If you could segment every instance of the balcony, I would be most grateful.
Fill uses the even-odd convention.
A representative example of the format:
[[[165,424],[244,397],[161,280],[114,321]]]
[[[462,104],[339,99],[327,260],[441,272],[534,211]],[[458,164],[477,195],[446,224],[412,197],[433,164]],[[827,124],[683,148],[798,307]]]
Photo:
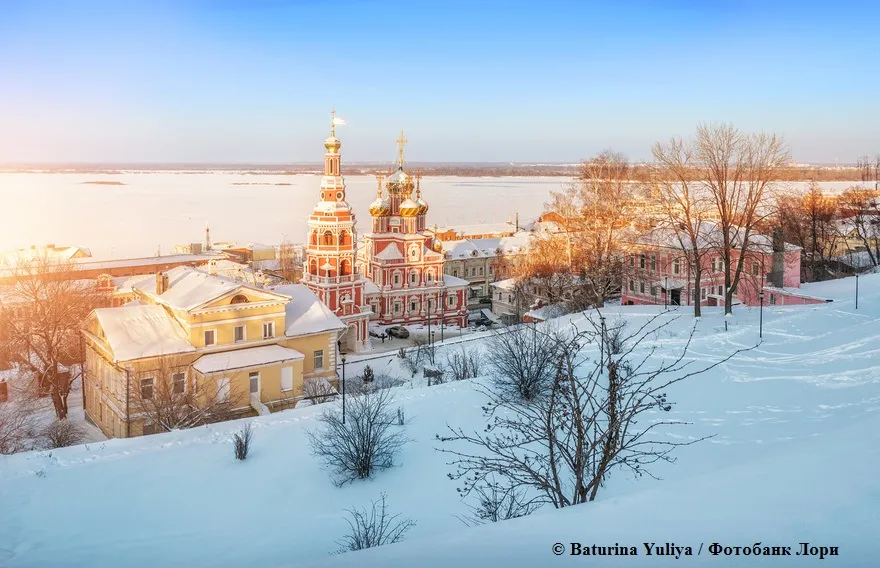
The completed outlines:
[[[317,276],[308,273],[304,275],[303,282],[310,282],[320,284],[336,284],[349,283],[356,280],[361,276],[358,274],[352,274],[340,276]]]

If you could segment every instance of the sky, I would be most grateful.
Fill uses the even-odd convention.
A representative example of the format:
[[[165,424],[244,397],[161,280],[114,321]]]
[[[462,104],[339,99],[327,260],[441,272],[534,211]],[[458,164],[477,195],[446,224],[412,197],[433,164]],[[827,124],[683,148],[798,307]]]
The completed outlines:
[[[331,106],[348,124],[337,129],[346,161],[392,162],[396,155],[395,138],[405,130],[409,161],[576,162],[608,148],[638,160],[649,158],[652,143],[691,134],[703,122],[729,122],[743,130],[774,132],[786,138],[795,162],[855,162],[859,156],[880,154],[880,33],[880,2],[711,1],[525,2],[426,0],[405,2],[340,0],[237,2],[221,0],[131,1],[0,0],[0,163],[52,162],[147,163],[321,162]]]

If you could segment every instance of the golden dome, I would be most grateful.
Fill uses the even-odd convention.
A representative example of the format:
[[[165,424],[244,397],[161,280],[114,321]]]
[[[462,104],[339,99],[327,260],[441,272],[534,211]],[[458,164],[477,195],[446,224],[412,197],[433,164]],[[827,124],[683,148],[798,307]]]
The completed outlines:
[[[329,152],[333,152],[338,153],[341,146],[341,143],[339,139],[334,136],[336,135],[332,135],[326,139],[324,143],[325,147]]]
[[[442,243],[439,239],[435,239],[432,246],[433,250],[437,252],[442,252],[443,248],[443,244]]]
[[[383,199],[380,195],[375,201],[371,203],[369,207],[369,211],[372,216],[385,216],[389,215],[390,211],[390,204],[388,199]]]
[[[406,198],[399,206],[400,215],[407,217],[415,217],[419,212],[419,204],[410,198]]]
[[[428,204],[421,197],[420,189],[416,189],[416,202],[419,208],[418,215],[423,215],[427,213],[429,209]]]
[[[387,178],[387,188],[390,193],[401,193],[405,194],[410,192],[414,186],[412,177],[405,172],[400,166],[396,171]]]

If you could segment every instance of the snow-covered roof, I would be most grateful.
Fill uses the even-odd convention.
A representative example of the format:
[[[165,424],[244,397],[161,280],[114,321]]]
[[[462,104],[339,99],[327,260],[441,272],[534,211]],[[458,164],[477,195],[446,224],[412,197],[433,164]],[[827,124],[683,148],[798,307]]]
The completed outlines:
[[[100,308],[93,312],[99,323],[116,361],[125,361],[154,356],[187,353],[191,353],[195,351],[182,328],[165,310],[162,306],[150,304],[126,307]]]
[[[141,258],[110,260],[99,260],[92,258],[83,258],[71,260],[80,268],[86,270],[100,269],[105,270],[113,268],[125,268],[143,266],[182,263],[205,263],[218,256],[213,254],[202,254],[198,255],[190,254],[173,255]]]
[[[651,230],[639,236],[636,240],[636,244],[680,249],[683,241],[688,246],[689,238],[683,229],[677,230],[670,227],[660,227]],[[719,245],[722,240],[722,233],[718,224],[711,221],[703,221],[698,225],[694,224],[697,234],[699,248],[704,249]],[[757,233],[749,234],[750,249],[768,253],[773,252],[773,237]],[[734,226],[731,230],[734,248],[739,248],[740,235],[743,229]],[[786,242],[784,248],[786,252],[793,252],[801,250],[798,246]]]
[[[380,290],[378,286],[370,279],[365,279],[364,286],[364,293],[368,295],[375,294],[379,294]]]
[[[245,289],[254,291],[264,295],[268,294],[265,290],[224,276],[212,275],[206,272],[189,267],[178,267],[167,272],[168,280],[168,290],[156,297],[158,301],[180,310],[189,311],[238,289]],[[156,294],[155,277],[150,281],[143,281],[136,284],[137,289],[150,294]]]
[[[529,311],[523,315],[538,320],[545,321],[549,319],[566,315],[569,311],[567,306],[562,303],[546,305]]]
[[[511,222],[499,222],[497,223],[474,224],[452,225],[438,227],[433,231],[436,233],[442,233],[451,231],[462,236],[491,234],[508,233],[512,233],[516,232],[516,225]]]
[[[811,295],[805,294],[796,288],[786,287],[781,288],[770,286],[764,286],[763,290],[769,293],[772,293],[818,301],[825,302],[831,302],[833,300]]]
[[[291,337],[345,329],[345,324],[334,314],[328,308],[307,286],[298,284],[283,285],[272,288],[273,292],[291,298],[286,307],[286,326],[285,335]]]
[[[394,260],[403,259],[404,257],[398,248],[394,243],[390,243],[381,251],[375,255],[375,258],[383,260]]]
[[[264,346],[240,349],[232,351],[203,355],[193,364],[193,368],[203,374],[210,374],[239,369],[263,366],[271,364],[304,359],[304,355],[298,351],[277,345]]]
[[[526,233],[521,233],[513,236],[476,239],[467,239],[442,242],[443,249],[450,259],[475,258],[492,258],[501,254],[510,255],[524,253],[528,251],[531,236]]]
[[[443,276],[443,285],[447,287],[465,287],[469,285],[468,281],[457,277],[445,274]]]
[[[508,279],[497,281],[489,284],[491,287],[495,287],[507,291],[511,291],[515,289],[516,279],[512,278],[508,278]]]

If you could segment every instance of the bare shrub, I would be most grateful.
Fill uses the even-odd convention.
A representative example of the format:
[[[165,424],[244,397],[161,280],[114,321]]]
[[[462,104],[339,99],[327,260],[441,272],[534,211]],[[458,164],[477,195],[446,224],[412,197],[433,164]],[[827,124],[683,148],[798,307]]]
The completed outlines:
[[[412,340],[412,346],[408,349],[401,349],[400,354],[403,359],[403,366],[410,371],[412,377],[416,375],[430,359],[430,348],[426,339],[421,337],[414,337]]]
[[[447,366],[450,372],[451,379],[456,381],[474,378],[480,375],[483,367],[483,356],[481,351],[477,348],[468,348],[461,346],[447,355]]]
[[[68,420],[56,420],[46,427],[42,433],[43,446],[48,449],[52,449],[66,447],[81,443],[85,437],[83,429],[78,425]]]
[[[310,400],[314,404],[322,404],[331,400],[337,395],[337,391],[333,387],[326,379],[319,377],[315,378],[308,378],[303,381],[303,398]]]
[[[393,398],[387,389],[371,390],[348,398],[344,418],[339,404],[324,411],[319,418],[322,429],[306,431],[313,452],[335,475],[334,484],[341,485],[354,480],[369,478],[378,470],[393,467],[395,457],[407,440],[402,430],[397,428],[397,414],[391,407]]]
[[[525,491],[515,487],[503,486],[493,479],[475,487],[472,493],[476,499],[475,504],[468,505],[471,515],[458,518],[467,525],[472,526],[489,522],[496,522],[526,516],[538,509],[541,504],[534,499],[528,499]]]
[[[538,330],[537,326],[526,325],[506,331],[496,332],[488,342],[487,361],[492,373],[493,383],[500,394],[525,400],[531,400],[546,392],[552,384],[557,356],[558,338],[555,329]]]
[[[12,399],[7,402],[0,403],[0,455],[9,454],[32,449],[34,440],[39,434],[37,415],[37,402],[35,398],[29,396],[31,392],[29,388],[24,388],[20,394],[14,386],[14,381],[11,380],[9,388]]]
[[[247,458],[253,437],[253,425],[248,421],[239,432],[235,433],[233,437],[234,453],[237,460],[243,461]]]
[[[382,493],[379,500],[371,502],[371,509],[346,509],[351,518],[347,520],[350,530],[341,540],[337,541],[340,546],[337,552],[341,553],[375,547],[402,541],[406,532],[417,524],[410,519],[399,519],[400,514],[390,514],[387,503],[387,495]]]
[[[601,325],[588,318],[585,330],[576,328],[559,338],[553,382],[548,394],[526,404],[477,385],[488,399],[483,409],[488,424],[484,430],[470,433],[450,426],[451,435],[437,440],[471,446],[468,451],[447,447],[439,450],[453,456],[452,464],[458,469],[448,477],[462,482],[461,493],[466,497],[496,478],[505,490],[532,490],[540,495],[534,502],[550,503],[559,508],[593,500],[612,472],[622,468],[636,476],[651,475],[650,466],[659,461],[674,462],[671,453],[679,446],[694,444],[706,438],[677,442],[657,433],[658,429],[687,422],[661,417],[673,408],[666,391],[670,386],[715,368],[746,349],[741,349],[703,366],[695,366],[688,353],[695,326],[678,353],[653,358],[659,346],[653,339],[676,318],[663,322],[659,313],[631,334],[624,335],[617,340],[622,349],[617,355]],[[584,347],[600,343],[602,357],[598,360],[588,357]]]
[[[362,372],[361,379],[363,383],[369,383],[373,381],[375,377],[374,372],[371,366],[366,365]]]

